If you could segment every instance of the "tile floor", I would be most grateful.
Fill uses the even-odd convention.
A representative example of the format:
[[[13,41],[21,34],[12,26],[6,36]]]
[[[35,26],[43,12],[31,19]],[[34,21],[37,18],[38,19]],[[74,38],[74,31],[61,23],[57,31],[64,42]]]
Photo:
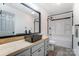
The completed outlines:
[[[75,56],[75,55],[72,49],[68,48],[61,47],[57,46],[55,46],[54,50],[49,50],[48,52],[48,56]]]

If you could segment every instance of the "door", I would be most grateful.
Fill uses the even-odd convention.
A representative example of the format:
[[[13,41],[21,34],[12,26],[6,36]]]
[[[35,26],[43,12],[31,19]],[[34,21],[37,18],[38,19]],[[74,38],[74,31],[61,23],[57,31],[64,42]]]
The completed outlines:
[[[58,46],[69,48],[72,48],[72,17],[68,17],[70,18],[61,18],[58,20],[52,20],[54,21],[49,20],[49,39],[50,41],[49,42],[54,44]]]

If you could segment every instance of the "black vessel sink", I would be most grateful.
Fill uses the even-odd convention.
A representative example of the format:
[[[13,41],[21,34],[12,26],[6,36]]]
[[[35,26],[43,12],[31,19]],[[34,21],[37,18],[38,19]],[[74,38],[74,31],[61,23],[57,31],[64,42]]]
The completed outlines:
[[[37,41],[41,39],[42,39],[42,35],[36,34],[33,34],[29,35],[25,35],[24,39],[25,37],[25,41],[27,41],[32,42],[32,43]]]

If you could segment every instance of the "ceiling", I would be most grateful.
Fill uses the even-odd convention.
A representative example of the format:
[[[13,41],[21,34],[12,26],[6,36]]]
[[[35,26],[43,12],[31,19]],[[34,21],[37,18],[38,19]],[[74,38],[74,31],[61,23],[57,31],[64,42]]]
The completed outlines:
[[[47,11],[48,15],[52,15],[61,13],[69,11],[72,11],[73,7],[73,3],[63,3],[59,4],[55,3],[34,3],[41,8],[42,8]]]
[[[52,15],[66,12],[74,10],[73,9],[73,3],[63,3],[59,4],[55,3],[33,3],[32,5],[32,9],[34,7],[33,4],[39,8],[43,8],[48,14],[48,15]],[[38,15],[37,13],[32,14],[33,11],[26,7],[18,3],[15,3],[11,4],[13,3],[8,3],[9,5],[10,6],[22,11],[22,12],[27,13],[34,16],[35,17],[39,16]],[[26,4],[27,4],[27,3],[26,2]]]

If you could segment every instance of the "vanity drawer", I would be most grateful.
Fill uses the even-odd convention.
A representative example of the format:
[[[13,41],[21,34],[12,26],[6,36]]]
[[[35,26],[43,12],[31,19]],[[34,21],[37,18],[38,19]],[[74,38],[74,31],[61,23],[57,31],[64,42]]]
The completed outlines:
[[[40,47],[44,46],[44,42],[41,42],[41,43],[32,47],[32,53],[39,49]]]
[[[30,56],[30,49],[26,49],[26,50],[16,55],[17,56]]]
[[[35,51],[32,55],[33,56],[44,56],[44,46],[42,46],[42,47]]]

